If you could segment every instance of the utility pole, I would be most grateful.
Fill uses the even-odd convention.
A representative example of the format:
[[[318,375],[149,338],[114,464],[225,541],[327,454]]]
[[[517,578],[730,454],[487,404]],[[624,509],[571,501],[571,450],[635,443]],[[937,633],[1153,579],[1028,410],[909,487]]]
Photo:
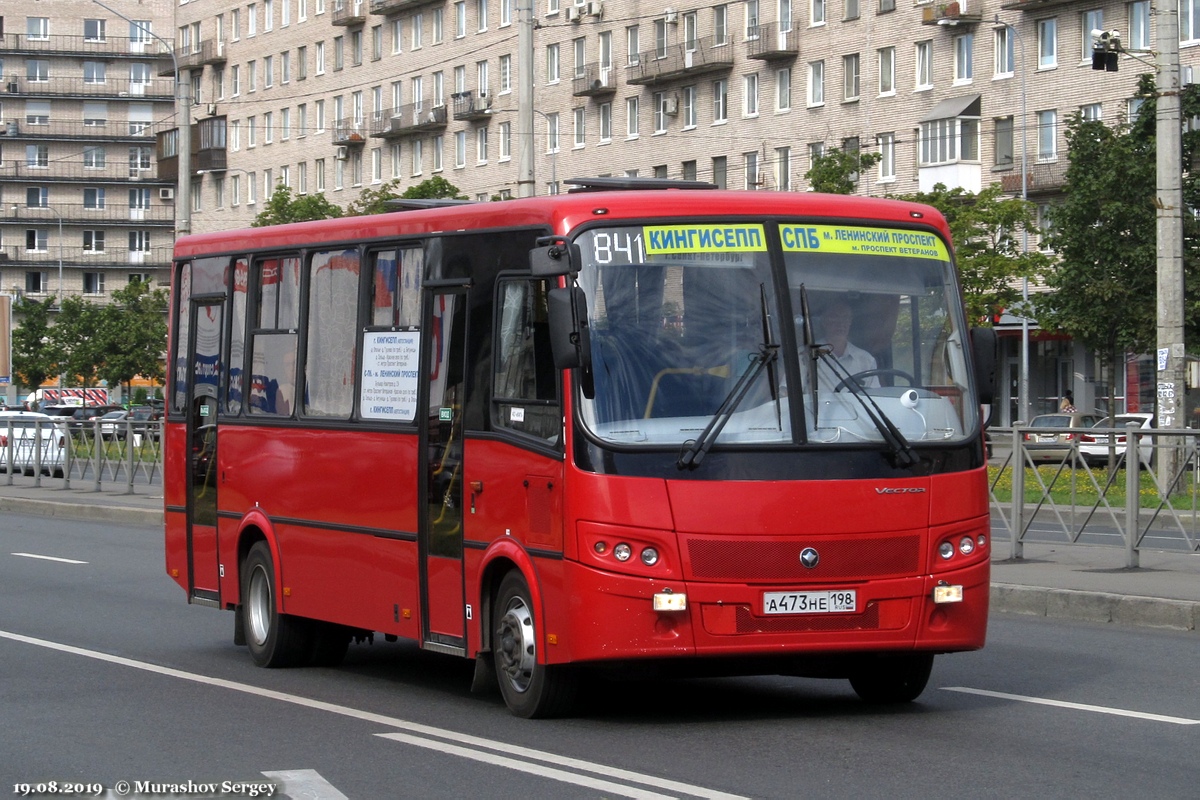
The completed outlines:
[[[1177,4],[1169,2],[1155,3],[1157,35],[1157,108],[1156,131],[1157,170],[1157,330],[1156,379],[1157,424],[1160,429],[1184,428],[1185,354],[1183,319],[1184,297],[1182,215],[1183,210],[1181,160],[1181,96]],[[1165,490],[1177,470],[1180,458],[1176,440],[1166,439],[1157,450],[1159,483]]]
[[[536,195],[536,185],[534,161],[534,76],[533,61],[534,57],[533,34],[535,19],[532,0],[518,0],[518,98],[517,121],[518,145],[518,197],[532,197]]]

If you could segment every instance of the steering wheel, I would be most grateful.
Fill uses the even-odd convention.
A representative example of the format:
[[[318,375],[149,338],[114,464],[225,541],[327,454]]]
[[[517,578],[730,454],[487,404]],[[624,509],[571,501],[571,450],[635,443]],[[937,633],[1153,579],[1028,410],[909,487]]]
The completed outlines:
[[[917,382],[915,378],[909,374],[901,370],[888,368],[879,368],[860,372],[839,381],[834,388],[834,392],[839,392],[848,385],[849,381],[853,379],[857,381],[861,384],[862,379],[888,375],[901,378],[907,381],[910,386],[916,386]]]

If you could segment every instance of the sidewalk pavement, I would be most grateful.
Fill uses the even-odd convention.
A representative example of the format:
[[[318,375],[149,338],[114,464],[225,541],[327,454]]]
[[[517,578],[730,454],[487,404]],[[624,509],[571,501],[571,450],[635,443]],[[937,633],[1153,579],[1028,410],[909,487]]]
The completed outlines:
[[[1125,551],[1118,547],[1089,545],[1024,543],[1024,558],[1009,560],[1007,542],[993,539],[991,611],[1200,632],[1200,555],[1142,549],[1137,569],[1124,568]],[[0,511],[146,526],[162,526],[163,502],[161,486],[137,486],[131,495],[114,486],[95,493],[90,482],[74,481],[71,489],[63,489],[61,479],[42,478],[42,488],[34,488],[32,479],[15,476],[14,486],[4,485],[7,476],[0,474]]]

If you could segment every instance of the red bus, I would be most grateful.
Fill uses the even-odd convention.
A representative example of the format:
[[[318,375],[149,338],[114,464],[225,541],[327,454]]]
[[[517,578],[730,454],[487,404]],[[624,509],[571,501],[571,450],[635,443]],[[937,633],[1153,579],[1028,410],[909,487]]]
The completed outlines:
[[[235,611],[235,638],[262,667],[339,663],[355,640],[404,637],[432,651],[475,659],[477,686],[497,683],[511,712],[528,718],[563,713],[598,666],[846,678],[867,702],[910,702],[924,690],[935,654],[976,649],[984,644],[989,592],[989,520],[980,403],[989,403],[996,339],[967,327],[946,222],[933,208],[894,201],[797,193],[729,192],[694,183],[589,178],[562,196],[441,207],[182,237],[175,249],[166,434],[166,569],[192,602]]]

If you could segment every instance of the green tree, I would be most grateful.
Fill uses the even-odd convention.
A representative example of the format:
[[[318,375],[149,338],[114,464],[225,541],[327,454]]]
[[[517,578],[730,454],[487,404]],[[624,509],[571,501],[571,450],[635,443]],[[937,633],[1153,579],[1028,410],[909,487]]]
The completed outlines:
[[[1036,298],[1037,317],[1042,328],[1063,332],[1092,349],[1109,368],[1119,363],[1125,352],[1147,352],[1155,348],[1156,336],[1156,99],[1153,75],[1142,75],[1136,95],[1143,101],[1137,117],[1110,126],[1098,121],[1084,121],[1078,114],[1069,120],[1066,134],[1069,158],[1066,176],[1068,192],[1049,212],[1048,242],[1059,261],[1046,279],[1050,292]],[[1200,282],[1197,222],[1191,214],[1184,214],[1187,340],[1195,342],[1200,309],[1197,298]],[[1200,113],[1200,97],[1191,85],[1183,93],[1183,115],[1186,120]],[[1200,200],[1195,173],[1184,172],[1184,203],[1190,209]],[[1183,164],[1190,165],[1198,144],[1195,131],[1184,134]],[[1109,408],[1115,407],[1115,384],[1110,380]]]
[[[1014,232],[1022,229],[1036,233],[1034,206],[1020,198],[1006,196],[999,184],[993,184],[976,194],[957,187],[951,190],[938,183],[931,192],[921,192],[897,198],[934,206],[946,219],[951,233],[968,319],[973,324],[990,325],[993,314],[1019,306],[1023,296],[1017,287],[1020,278],[1035,278],[1047,269],[1050,260],[1037,249],[1025,253],[1021,240]]]
[[[347,213],[353,215],[366,215],[392,212],[394,209],[388,205],[388,201],[396,199],[468,199],[457,187],[441,176],[435,176],[412,186],[399,193],[399,180],[393,180],[381,185],[378,189],[366,188],[361,191],[359,198],[348,206]]]
[[[13,305],[14,317],[20,320],[20,324],[14,329],[12,339],[12,352],[13,370],[24,386],[35,390],[51,376],[58,374],[61,353],[51,334],[50,313],[56,298],[50,297],[40,301],[21,296]]]
[[[814,157],[810,168],[804,175],[813,191],[827,193],[849,195],[856,190],[859,175],[872,167],[882,159],[882,155],[878,153],[864,153],[858,150],[842,150],[838,148],[832,148],[826,152]]]
[[[123,385],[127,388],[134,377],[139,376],[159,382],[165,378],[162,356],[167,344],[167,328],[166,324],[167,292],[161,289],[154,289],[149,282],[134,281],[112,294],[112,304],[105,306],[99,336],[102,340],[104,356],[99,371],[100,376],[111,385]]]
[[[51,331],[51,338],[61,354],[60,370],[64,376],[65,386],[93,387],[97,384],[101,368],[107,354],[102,332],[105,321],[105,308],[76,296],[68,296],[61,301],[59,314]]]
[[[342,209],[325,198],[322,193],[298,196],[294,196],[290,187],[280,184],[276,188],[266,203],[264,208],[251,223],[252,227],[262,227],[280,224],[343,217]]]

